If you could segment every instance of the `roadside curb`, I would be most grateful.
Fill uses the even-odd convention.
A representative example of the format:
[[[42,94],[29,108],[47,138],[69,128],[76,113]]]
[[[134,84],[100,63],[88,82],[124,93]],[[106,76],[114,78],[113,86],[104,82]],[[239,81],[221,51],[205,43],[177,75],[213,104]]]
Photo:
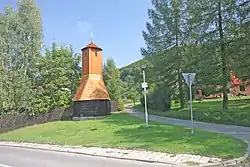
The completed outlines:
[[[234,167],[232,166],[237,165],[241,163],[246,160],[246,157],[239,157],[241,158],[237,158],[233,159],[218,163],[203,165],[199,166],[202,167]]]
[[[5,146],[19,148],[33,149],[47,151],[51,151],[65,153],[70,153],[84,155],[101,157],[117,159],[128,160],[138,161],[152,163],[157,163],[166,164],[171,166],[186,167],[194,166],[195,165],[189,165],[185,163],[172,163],[161,160],[152,160],[144,158],[145,159],[134,157],[122,157],[117,154],[118,155],[109,155],[94,153],[90,153],[79,151],[78,151],[76,146],[64,146],[54,145],[44,144],[30,143],[26,143],[8,142],[0,141],[0,146]],[[222,162],[216,162],[208,164],[200,164],[195,166],[203,167],[224,167],[228,166],[232,167],[232,165],[235,165],[240,163],[247,159],[245,158],[247,157],[242,157],[230,160],[229,160]]]
[[[17,148],[21,148],[32,149],[46,151],[51,151],[65,153],[70,153],[84,155],[99,157],[110,158],[114,159],[129,160],[145,162],[152,163],[160,163],[174,166],[177,165],[173,163],[169,163],[160,161],[149,160],[134,158],[118,157],[105,155],[95,154],[86,153],[77,151],[73,151],[69,150],[70,148],[65,147],[62,149],[45,148],[29,146],[19,145],[22,143],[4,143],[0,142],[0,146],[5,146]]]

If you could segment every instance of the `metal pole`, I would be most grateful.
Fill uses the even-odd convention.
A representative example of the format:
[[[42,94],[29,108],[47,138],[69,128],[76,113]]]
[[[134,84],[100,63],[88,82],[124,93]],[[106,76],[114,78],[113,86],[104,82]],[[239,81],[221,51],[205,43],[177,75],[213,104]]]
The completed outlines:
[[[191,115],[192,129],[191,134],[194,134],[194,125],[193,116],[192,103],[192,86],[193,85],[189,84],[189,88],[190,98],[190,109]]]
[[[148,118],[147,105],[146,91],[146,88],[144,88],[144,101],[145,105],[144,103],[145,111],[145,117],[146,123],[146,127],[148,127]],[[145,83],[146,82],[145,79],[145,72],[143,69],[143,82]]]

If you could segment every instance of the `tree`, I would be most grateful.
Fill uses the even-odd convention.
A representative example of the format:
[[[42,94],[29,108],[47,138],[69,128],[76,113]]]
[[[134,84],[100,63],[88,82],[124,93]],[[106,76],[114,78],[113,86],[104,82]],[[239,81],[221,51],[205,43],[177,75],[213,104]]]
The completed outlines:
[[[217,1],[207,0],[151,0],[154,8],[149,10],[149,17],[150,21],[147,25],[147,31],[142,32],[146,43],[146,48],[142,48],[143,59],[122,69],[122,77],[123,83],[127,75],[134,76],[139,73],[135,72],[134,68],[135,64],[139,64],[143,61],[147,60],[154,66],[146,72],[150,88],[149,97],[161,99],[162,94],[167,94],[162,98],[169,97],[176,100],[176,95],[179,95],[179,100],[181,94],[186,97],[184,92],[180,93],[181,72],[196,72],[194,88],[202,88],[207,90],[211,85],[216,85],[219,89],[215,92],[224,94],[222,107],[224,111],[228,110],[228,90],[230,83],[229,72],[232,70],[243,80],[250,78],[249,72],[250,68],[248,60],[250,51],[249,46],[250,42],[249,37],[250,32],[249,28],[250,22],[250,0],[221,0]],[[150,106],[158,102],[156,99]]]
[[[41,17],[40,10],[36,5],[34,1],[35,0],[23,0],[18,2],[18,10],[17,14],[19,25],[17,32],[19,35],[21,41],[22,39],[22,43],[18,46],[20,47],[18,48],[23,50],[19,52],[23,65],[24,75],[26,75],[27,74],[32,80],[36,77],[34,75],[38,72],[35,70],[37,70],[36,66],[39,60],[39,58],[42,46],[42,38],[43,40],[42,31],[42,22]]]
[[[70,105],[78,84],[79,84],[81,76],[81,70],[78,65],[80,60],[80,56],[78,54],[74,54],[74,52],[71,46],[69,47],[63,46],[57,47],[56,43],[53,43],[51,49],[46,49],[46,52],[39,65],[40,72],[40,76],[37,84],[42,88],[43,92],[43,100],[39,100],[46,105],[45,110],[47,106],[51,108],[64,107]]]
[[[1,75],[0,80],[0,101],[2,101],[2,104],[0,104],[0,109],[3,110],[5,102],[4,104],[4,102],[6,99],[6,92],[4,88],[5,87],[4,82],[6,79],[5,65],[4,52],[5,43],[3,35],[5,28],[4,23],[4,19],[5,19],[4,15],[0,13],[0,77]],[[1,110],[0,113],[2,112]]]
[[[57,47],[54,42],[51,49],[46,49],[45,55],[41,55],[42,41],[42,24],[39,7],[38,9],[33,0],[19,0],[17,6],[17,11],[15,11],[11,8],[7,7],[4,14],[0,14],[0,97],[0,111],[9,112],[17,112],[36,113],[47,112],[49,108],[54,108],[68,106],[72,101],[73,96],[81,77],[81,69],[79,66],[80,56],[74,53],[72,46],[68,47],[64,46]]]
[[[238,30],[240,18],[240,14],[244,10],[240,10],[240,6],[244,3],[242,1],[232,0],[231,1],[223,0],[214,1],[208,0],[202,0],[198,1],[190,0],[188,2],[189,14],[190,18],[188,23],[192,25],[192,31],[193,35],[200,45],[204,45],[202,53],[207,56],[205,60],[209,60],[213,65],[220,68],[212,68],[214,73],[218,73],[219,71],[220,77],[218,80],[221,86],[222,84],[223,100],[222,109],[227,112],[228,108],[228,93],[229,73],[232,68],[233,61],[231,61],[232,57],[230,50],[235,50],[239,51],[239,48],[235,47],[232,47],[232,45],[239,36],[240,32]],[[207,65],[208,65],[208,62],[204,61]]]
[[[132,100],[134,105],[135,105],[136,101],[138,101],[140,97],[140,94],[136,86],[137,84],[135,82],[135,76],[128,75],[124,78],[123,85],[123,89],[122,94],[128,99]]]
[[[232,54],[232,60],[230,61],[232,68],[242,80],[245,80],[250,78],[250,73],[249,75],[250,67],[248,61],[245,61],[248,59],[250,51],[249,44],[250,46],[250,32],[249,28],[250,22],[250,1],[243,0],[239,0],[238,3],[237,9],[239,21],[237,23],[237,28],[232,32],[230,33],[234,33],[234,39],[229,45],[230,47],[228,52]]]
[[[40,56],[41,47],[42,41],[42,26],[40,12],[33,0],[23,0],[18,2],[18,7],[17,11],[13,11],[11,7],[7,7],[3,17],[1,20],[4,30],[1,35],[1,43],[2,47],[1,54],[1,58],[2,75],[5,79],[1,81],[2,89],[5,93],[3,96],[5,104],[2,106],[4,110],[24,112],[31,112],[33,109],[33,105],[32,100],[36,95],[37,92],[35,84],[35,79],[38,74],[37,68],[38,60]]]
[[[128,97],[128,98],[132,100],[134,105],[135,105],[135,103],[139,100],[140,96],[139,92],[134,88],[133,87],[129,90]]]
[[[4,16],[1,12],[0,15],[0,37],[2,37],[2,33],[3,33],[5,28],[4,23]]]
[[[104,65],[104,70],[103,75],[104,81],[108,89],[111,100],[116,100],[117,102],[120,98],[121,100],[121,85],[120,72],[118,68],[117,69],[114,60],[111,58],[110,57]]]
[[[183,59],[184,54],[183,51],[183,47],[185,44],[186,34],[186,20],[184,19],[186,16],[186,8],[185,1],[179,0],[152,0],[152,3],[155,9],[149,9],[148,11],[149,19],[152,21],[147,23],[147,31],[143,31],[143,36],[146,43],[147,47],[142,49],[142,54],[145,56],[159,56],[160,63],[158,60],[156,65],[155,63],[156,70],[160,70],[161,75],[158,75],[158,79],[159,81],[163,80],[167,83],[171,83],[172,90],[177,87],[180,101],[181,108],[184,108],[184,96],[183,87],[182,72],[184,68]]]

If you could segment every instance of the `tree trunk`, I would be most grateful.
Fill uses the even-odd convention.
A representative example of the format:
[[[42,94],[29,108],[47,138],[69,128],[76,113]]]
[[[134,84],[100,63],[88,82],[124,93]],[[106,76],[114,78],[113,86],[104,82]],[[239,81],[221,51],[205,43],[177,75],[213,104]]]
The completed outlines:
[[[184,95],[183,89],[182,74],[181,61],[182,63],[182,56],[179,50],[179,43],[178,34],[176,34],[176,42],[177,54],[178,60],[177,64],[178,68],[178,85],[179,93],[180,107],[182,110],[185,106]]]
[[[180,108],[183,109],[185,104],[183,92],[183,88],[182,75],[182,54],[180,52],[179,42],[180,26],[179,24],[180,20],[179,1],[174,1],[174,7],[173,5],[174,11],[175,28],[175,46],[177,50],[177,58],[178,78],[178,82],[179,96],[180,104]]]
[[[180,69],[178,74],[178,78],[179,92],[180,107],[182,110],[185,106],[184,96],[183,93],[184,93],[183,89],[183,85],[182,78],[181,69]]]
[[[228,92],[227,88],[228,80],[228,58],[225,52],[224,34],[223,29],[222,16],[221,5],[221,1],[219,0],[218,3],[218,24],[219,28],[220,42],[220,49],[222,64],[222,81],[223,99],[222,110],[224,111],[228,111]]]

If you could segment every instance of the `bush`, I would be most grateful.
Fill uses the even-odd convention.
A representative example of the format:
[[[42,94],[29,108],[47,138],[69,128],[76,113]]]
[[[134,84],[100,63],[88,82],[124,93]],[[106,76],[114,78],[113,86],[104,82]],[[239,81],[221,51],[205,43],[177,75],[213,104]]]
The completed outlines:
[[[124,109],[124,101],[122,99],[118,99],[118,111],[123,111]]]
[[[158,87],[154,89],[149,89],[147,95],[147,104],[148,108],[153,109],[160,110],[164,112],[165,111],[169,111],[171,107],[171,93],[169,89],[161,87]],[[142,95],[142,97],[140,99],[141,104],[144,106],[144,95]]]

